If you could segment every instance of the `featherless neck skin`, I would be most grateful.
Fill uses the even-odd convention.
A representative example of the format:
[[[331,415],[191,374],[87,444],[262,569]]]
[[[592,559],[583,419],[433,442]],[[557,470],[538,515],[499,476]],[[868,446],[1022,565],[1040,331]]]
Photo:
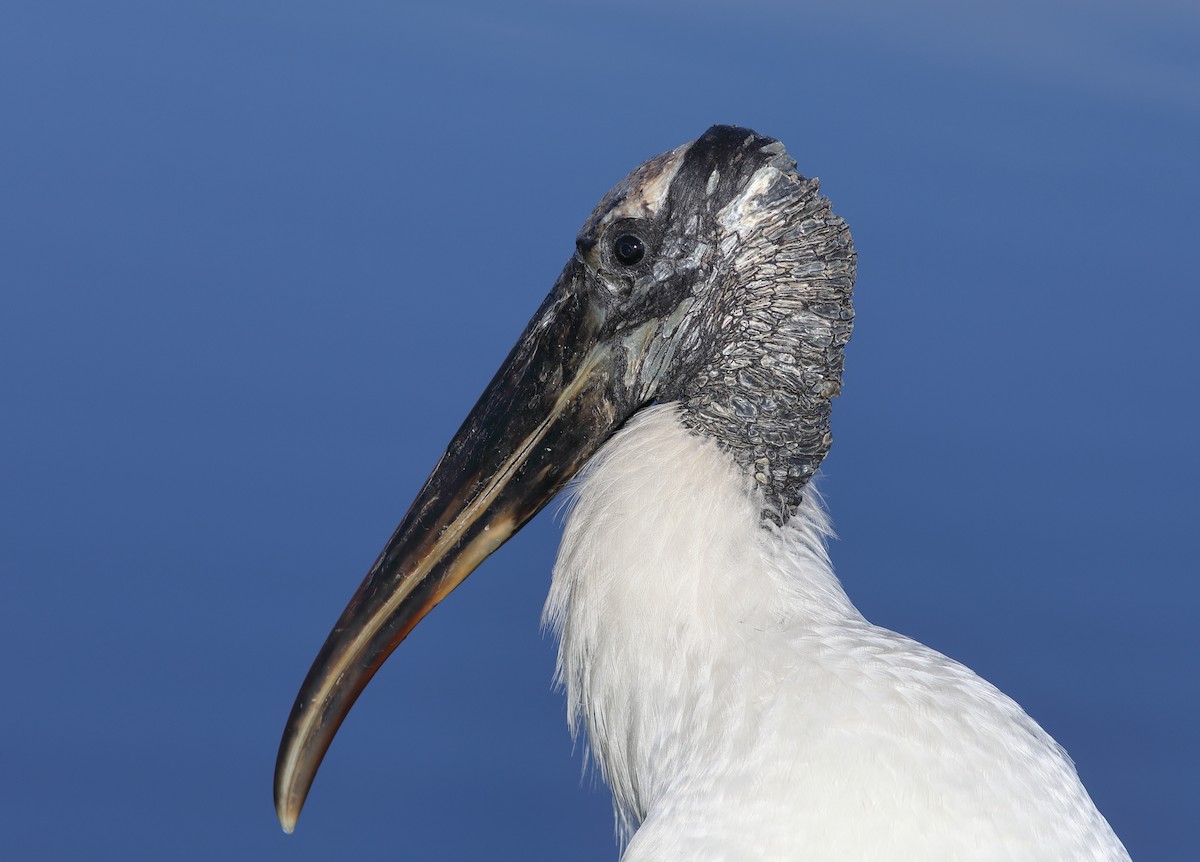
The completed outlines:
[[[830,449],[830,402],[840,391],[844,349],[851,335],[856,257],[848,227],[820,193],[818,181],[797,173],[792,159],[777,142],[737,133],[699,141],[681,154],[668,191],[659,205],[659,220],[674,220],[675,227],[654,241],[662,274],[675,273],[647,292],[650,297],[669,297],[672,280],[685,279],[694,298],[678,305],[678,324],[659,328],[660,352],[674,359],[669,373],[654,376],[656,401],[678,401],[682,424],[719,442],[762,492],[762,516],[782,526],[800,506],[804,488]],[[621,205],[601,203],[602,220],[624,211]],[[590,222],[580,235],[589,236]]]
[[[684,337],[696,341],[685,353],[696,358],[683,363],[675,384],[664,391],[680,400],[682,424],[715,439],[762,491],[764,518],[783,526],[800,507],[805,488],[831,447],[831,401],[840,391],[844,352],[853,324],[852,290],[857,259],[846,226],[819,193],[817,182],[789,172],[767,171],[715,219],[717,247],[738,239],[740,254],[730,259],[711,282],[703,313]],[[763,203],[773,197],[794,199],[788,207],[768,207]]]

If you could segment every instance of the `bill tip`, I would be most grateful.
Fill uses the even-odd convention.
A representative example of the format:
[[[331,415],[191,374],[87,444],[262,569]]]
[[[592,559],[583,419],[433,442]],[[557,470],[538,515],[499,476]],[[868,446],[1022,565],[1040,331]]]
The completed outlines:
[[[299,811],[290,811],[283,807],[279,807],[275,810],[282,830],[285,834],[292,834],[294,830],[298,816]]]

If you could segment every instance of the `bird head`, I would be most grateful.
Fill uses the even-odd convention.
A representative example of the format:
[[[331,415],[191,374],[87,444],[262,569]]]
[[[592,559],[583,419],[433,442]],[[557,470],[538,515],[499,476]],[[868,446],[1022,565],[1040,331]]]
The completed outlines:
[[[578,233],[575,251],[508,357],[468,416],[325,642],[297,696],[281,742],[275,777],[275,807],[286,832],[292,830],[317,769],[342,720],[375,671],[424,616],[555,496],[606,440],[637,411],[652,403],[677,402],[685,426],[714,438],[757,483],[765,520],[786,523],[829,446],[829,401],[839,390],[844,346],[850,335],[855,256],[847,227],[819,194],[817,181],[799,175],[780,142],[737,127],[713,126],[698,139],[641,164],[604,197]]]

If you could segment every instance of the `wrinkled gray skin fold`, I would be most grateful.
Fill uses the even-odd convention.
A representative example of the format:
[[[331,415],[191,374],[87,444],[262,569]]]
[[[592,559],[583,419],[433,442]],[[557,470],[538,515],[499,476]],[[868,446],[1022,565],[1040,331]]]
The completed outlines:
[[[764,521],[781,524],[791,516],[830,445],[828,404],[840,386],[843,350],[851,332],[855,255],[848,230],[778,142],[741,128],[714,125],[700,139],[643,163],[606,195],[579,232],[575,253],[446,451],[326,640],[299,691],[281,741],[275,776],[275,804],[283,828],[291,832],[322,759],[343,719],[376,670],[425,615],[556,495],[595,451],[634,413],[649,403],[675,401],[688,428],[714,438],[758,484]],[[620,259],[617,238],[633,236],[645,251],[638,260]]]

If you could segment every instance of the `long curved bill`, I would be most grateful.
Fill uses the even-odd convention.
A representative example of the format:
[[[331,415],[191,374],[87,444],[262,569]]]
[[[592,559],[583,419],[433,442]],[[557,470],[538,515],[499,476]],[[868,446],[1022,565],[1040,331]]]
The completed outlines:
[[[275,770],[275,805],[283,830],[291,833],[317,770],[339,726],[375,672],[422,618],[468,576],[477,566],[535,515],[632,411],[619,405],[614,345],[600,340],[605,314],[585,299],[581,264],[572,260],[457,434],[327,638],[300,689],[283,734]]]

